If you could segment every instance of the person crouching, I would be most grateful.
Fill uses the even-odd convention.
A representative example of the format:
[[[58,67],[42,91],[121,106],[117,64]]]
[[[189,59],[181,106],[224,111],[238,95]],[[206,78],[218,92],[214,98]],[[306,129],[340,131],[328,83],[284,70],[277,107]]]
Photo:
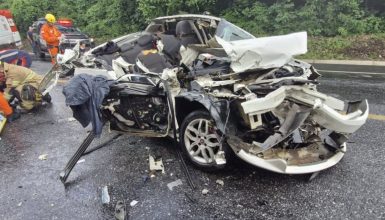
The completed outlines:
[[[30,69],[12,64],[9,64],[4,62],[0,62],[0,84],[4,91],[4,95],[7,100],[11,102],[16,98],[19,102],[21,108],[28,111],[42,104],[42,100],[43,101],[51,102],[51,98],[48,93],[44,98],[38,90],[39,84],[42,81],[43,77],[34,72]]]

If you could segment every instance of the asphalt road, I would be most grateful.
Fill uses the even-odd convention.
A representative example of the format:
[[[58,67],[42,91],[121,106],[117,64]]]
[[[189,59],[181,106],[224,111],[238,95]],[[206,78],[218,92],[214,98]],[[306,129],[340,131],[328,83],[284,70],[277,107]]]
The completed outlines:
[[[62,85],[57,86],[52,93],[53,104],[31,114],[25,114],[18,121],[8,124],[1,136],[0,147],[0,219],[113,219],[115,204],[120,200],[125,202],[129,219],[301,219],[385,219],[385,134],[385,122],[380,115],[385,115],[385,76],[374,75],[325,74],[321,81],[320,90],[339,98],[355,100],[367,98],[370,104],[371,119],[356,133],[351,137],[348,150],[343,160],[334,167],[324,171],[311,182],[307,181],[308,176],[302,175],[289,176],[276,174],[242,164],[233,165],[229,170],[216,173],[205,173],[188,166],[197,189],[191,190],[181,169],[171,141],[167,139],[143,138],[125,136],[120,138],[107,147],[84,157],[84,162],[77,164],[64,187],[58,178],[59,173],[86,135],[86,129],[82,128],[78,122],[68,120],[71,116],[70,109],[66,107],[61,93]],[[158,155],[163,158],[166,174],[156,173],[154,178],[148,178],[148,154]],[[108,186],[111,202],[104,206],[101,201],[101,190],[102,186]],[[35,61],[32,68],[38,72],[47,72],[50,63]],[[175,187],[171,192],[166,185],[178,179],[182,180],[182,185]],[[102,138],[94,142],[93,146],[113,136],[106,130]],[[47,154],[47,160],[38,159],[41,154]],[[210,190],[206,196],[201,193],[204,188]],[[216,184],[217,179],[223,180],[224,186]],[[139,201],[134,207],[129,206],[133,200]]]

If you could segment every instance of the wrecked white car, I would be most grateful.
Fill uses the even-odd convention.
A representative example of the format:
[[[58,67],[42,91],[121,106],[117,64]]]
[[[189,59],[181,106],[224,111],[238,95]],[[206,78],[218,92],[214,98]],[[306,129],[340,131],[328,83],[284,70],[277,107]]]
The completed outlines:
[[[221,169],[229,163],[230,154],[234,154],[248,163],[274,172],[288,174],[301,174],[318,172],[337,164],[345,154],[347,138],[364,124],[368,116],[368,104],[366,100],[347,103],[316,91],[317,78],[321,75],[310,65],[292,57],[307,52],[307,36],[305,32],[273,37],[257,38],[240,28],[220,18],[202,15],[178,15],[154,19],[144,32],[127,35],[104,44],[80,56],[78,49],[68,50],[59,60],[64,69],[74,70],[75,75],[66,86],[80,93],[84,87],[76,83],[76,79],[86,81],[85,74],[105,80],[106,89],[94,116],[99,118],[102,124],[108,122],[111,130],[129,134],[150,137],[175,137],[185,157],[198,168],[209,170]],[[74,164],[70,162],[60,177],[65,180]],[[94,105],[100,98],[92,95],[103,94],[99,91],[91,91],[90,99]],[[64,88],[64,93],[75,114],[78,107],[69,101],[72,97]],[[94,128],[94,134],[98,134],[98,124],[91,118]],[[82,154],[80,149],[73,159],[79,158]],[[88,88],[100,88],[100,86],[88,86]],[[88,121],[82,123],[85,127]]]

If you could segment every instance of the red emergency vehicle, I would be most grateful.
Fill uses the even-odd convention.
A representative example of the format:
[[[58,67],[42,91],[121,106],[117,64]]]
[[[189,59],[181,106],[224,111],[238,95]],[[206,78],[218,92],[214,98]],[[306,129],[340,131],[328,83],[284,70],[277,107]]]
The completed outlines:
[[[5,49],[15,47],[21,47],[22,45],[21,38],[14,21],[13,18],[12,13],[8,10],[0,10],[0,49]]]
[[[60,26],[66,27],[68,28],[73,27],[73,21],[71,19],[65,18],[60,18],[57,20],[57,24],[62,25]]]

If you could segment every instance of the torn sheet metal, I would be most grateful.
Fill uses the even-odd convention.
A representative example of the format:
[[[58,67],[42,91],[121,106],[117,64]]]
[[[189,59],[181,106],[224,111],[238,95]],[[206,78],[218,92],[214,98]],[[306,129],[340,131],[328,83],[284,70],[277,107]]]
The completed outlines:
[[[277,67],[280,67],[293,60],[293,56],[307,53],[307,32],[299,32],[286,35],[250,39],[228,42],[216,36],[217,41],[224,49],[232,61],[231,66],[234,72],[242,72],[254,69],[265,69]]]
[[[188,92],[184,92],[175,97],[176,105],[176,112],[178,112],[182,107],[183,106],[177,104],[179,103],[183,103],[184,99],[190,102],[195,102],[199,103],[203,106],[209,111],[211,116],[214,120],[218,129],[223,133],[226,133],[225,128],[225,123],[228,111],[227,110],[229,107],[229,102],[226,100],[217,100],[211,96],[206,95],[196,91],[190,91]]]
[[[290,99],[296,103],[300,103],[312,108],[312,119],[324,127],[338,132],[350,134],[356,131],[365,123],[369,113],[369,108],[366,100],[352,104],[349,104],[351,111],[346,115],[339,113],[338,110],[343,110],[344,104],[342,101],[323,94],[313,90],[298,86],[283,86],[262,98],[256,98],[242,103],[241,105],[245,114],[251,115],[263,113],[267,111],[270,111],[277,107],[286,99]]]
[[[285,120],[278,131],[274,134],[268,137],[260,146],[264,151],[271,148],[279,143],[289,136],[292,132],[299,128],[311,113],[311,109],[307,107],[296,105],[298,104],[293,104],[293,105],[288,113],[286,118]]]

